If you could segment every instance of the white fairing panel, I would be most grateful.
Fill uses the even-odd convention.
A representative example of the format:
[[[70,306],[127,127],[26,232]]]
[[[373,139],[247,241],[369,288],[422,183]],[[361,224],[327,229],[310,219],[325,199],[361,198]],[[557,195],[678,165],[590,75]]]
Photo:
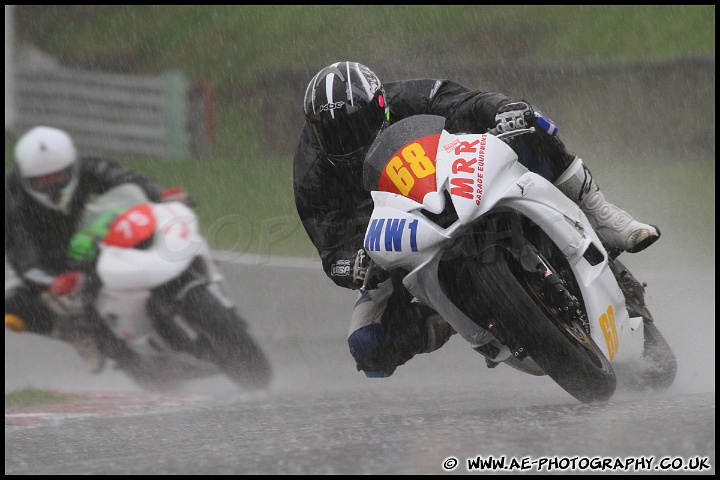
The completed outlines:
[[[195,214],[186,206],[178,201],[159,204],[153,204],[153,211],[158,221],[152,244],[148,249],[124,248],[102,245],[97,267],[97,271],[105,287],[112,289],[128,289],[132,290],[153,288],[163,284],[176,277],[186,270],[195,257],[207,254],[207,246],[199,231],[198,220]]]
[[[476,345],[484,343],[486,333],[457,311],[439,290],[436,275],[438,253],[468,225],[491,210],[508,209],[519,212],[536,224],[551,237],[573,269],[586,304],[591,335],[608,359],[615,363],[641,358],[644,345],[644,334],[641,318],[630,318],[626,308],[624,296],[606,260],[594,265],[584,255],[591,247],[608,256],[583,211],[546,179],[529,171],[518,162],[516,153],[500,140],[490,135],[452,135],[445,131],[440,138],[436,159],[437,191],[426,194],[422,203],[394,193],[372,191],[375,206],[365,237],[365,248],[373,259],[386,269],[402,267],[410,272],[405,281],[407,287],[416,295],[439,310],[465,339]],[[444,190],[457,212],[457,220],[446,228],[441,227],[428,216],[427,211],[437,214],[445,207]]]
[[[625,299],[606,260],[594,266],[583,255],[592,245],[604,252],[601,241],[580,209],[546,180],[538,175],[529,172],[521,176],[496,205],[507,206],[531,219],[551,237],[572,267],[582,292],[591,328],[591,335],[608,359],[615,362],[637,359],[642,353],[644,345],[644,336],[640,318],[630,318],[625,305]]]

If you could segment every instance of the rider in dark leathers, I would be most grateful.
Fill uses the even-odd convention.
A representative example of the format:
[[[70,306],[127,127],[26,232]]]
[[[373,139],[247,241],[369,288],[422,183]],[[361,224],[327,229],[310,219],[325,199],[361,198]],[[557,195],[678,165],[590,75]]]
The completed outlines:
[[[65,131],[49,127],[39,126],[30,130],[19,139],[15,151],[15,164],[6,181],[5,204],[5,257],[19,279],[14,288],[6,289],[5,303],[6,327],[14,330],[54,336],[74,344],[80,353],[91,365],[91,371],[102,369],[102,358],[95,347],[77,333],[56,329],[57,317],[37,296],[49,290],[62,294],[81,287],[81,275],[68,264],[67,248],[85,206],[93,194],[100,194],[120,184],[133,183],[141,187],[152,201],[159,201],[178,194],[178,190],[168,190],[149,178],[125,168],[113,161],[101,158],[77,155],[72,139]]]
[[[307,87],[304,104],[306,123],[301,133],[294,160],[294,189],[297,211],[308,235],[320,255],[324,271],[338,286],[355,290],[361,286],[366,273],[367,257],[362,249],[365,232],[373,207],[370,193],[363,188],[362,169],[364,155],[381,128],[411,115],[432,114],[446,117],[445,129],[452,133],[481,133],[493,128],[504,131],[531,125],[535,117],[532,106],[497,92],[474,91],[449,80],[423,79],[382,83],[369,68],[354,62],[338,62],[325,67],[316,74]],[[387,377],[416,354],[434,351],[446,342],[455,331],[431,309],[412,301],[412,296],[395,277],[387,274],[371,280],[372,289],[359,294],[351,321],[348,342],[358,368],[369,377]],[[560,138],[541,131],[537,134],[520,136],[511,143],[525,166],[555,183],[561,191],[581,206],[607,243],[621,250],[640,251],[659,238],[660,232],[656,227],[637,222],[625,212],[606,201],[581,159],[568,152]]]

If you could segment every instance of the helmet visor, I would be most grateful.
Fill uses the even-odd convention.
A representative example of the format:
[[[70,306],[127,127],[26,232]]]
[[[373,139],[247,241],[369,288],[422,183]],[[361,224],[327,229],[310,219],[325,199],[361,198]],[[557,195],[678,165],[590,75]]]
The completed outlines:
[[[379,105],[384,102],[379,93],[369,104],[359,106],[346,104],[343,108],[334,110],[334,117],[327,114],[322,114],[311,120],[310,124],[321,147],[328,157],[335,160],[341,160],[353,157],[362,150],[368,148],[385,121],[385,109]]]
[[[37,193],[47,195],[51,198],[57,197],[62,191],[73,179],[73,175],[74,165],[71,165],[66,168],[49,174],[33,177],[26,177],[25,181],[27,188]]]
[[[78,170],[77,165],[71,165],[61,170],[48,174],[31,177],[26,177],[23,181],[23,185],[26,191],[39,202],[52,209],[68,214],[75,190],[78,184]]]

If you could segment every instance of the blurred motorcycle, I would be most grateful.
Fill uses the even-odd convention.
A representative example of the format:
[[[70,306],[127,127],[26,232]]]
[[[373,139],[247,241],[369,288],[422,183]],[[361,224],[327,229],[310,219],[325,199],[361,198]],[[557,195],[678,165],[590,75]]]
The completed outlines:
[[[57,297],[48,292],[43,299],[66,322],[76,322],[95,339],[104,355],[139,385],[150,390],[167,390],[189,380],[221,374],[245,389],[264,389],[272,380],[272,369],[266,354],[252,335],[246,322],[223,291],[224,279],[211,256],[208,244],[199,231],[197,216],[191,208],[179,201],[152,203],[137,185],[125,184],[108,191],[87,206],[77,231],[70,243],[69,255],[88,279],[88,286],[80,294]]]

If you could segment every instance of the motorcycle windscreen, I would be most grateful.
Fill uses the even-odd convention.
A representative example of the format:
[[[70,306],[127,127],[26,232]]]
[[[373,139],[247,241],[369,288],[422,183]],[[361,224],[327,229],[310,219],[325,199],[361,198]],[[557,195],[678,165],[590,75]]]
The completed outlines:
[[[416,115],[402,120],[383,130],[378,136],[366,155],[363,173],[364,187],[370,191],[376,190],[399,194],[421,203],[427,193],[436,192],[437,188],[436,177],[436,156],[439,139],[445,123],[444,117],[432,115]]]

